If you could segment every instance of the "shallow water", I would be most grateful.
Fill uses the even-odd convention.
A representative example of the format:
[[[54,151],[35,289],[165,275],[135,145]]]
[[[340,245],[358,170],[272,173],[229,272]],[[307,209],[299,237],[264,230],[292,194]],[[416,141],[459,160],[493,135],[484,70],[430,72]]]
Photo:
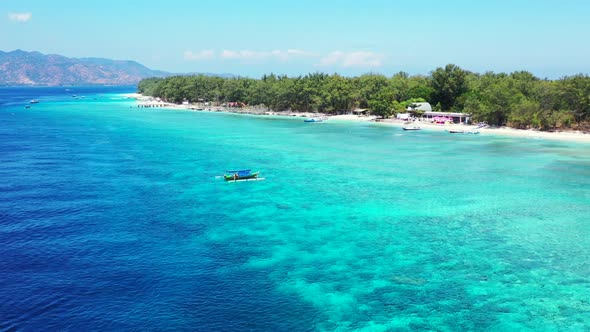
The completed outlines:
[[[425,330],[587,330],[590,326],[590,145],[481,135],[456,136],[440,132],[404,132],[400,129],[365,123],[305,123],[299,118],[267,118],[227,114],[135,108],[117,93],[133,91],[128,88],[0,88],[0,299],[0,329],[47,330],[125,329],[172,330],[274,331]],[[215,178],[231,167],[261,170],[266,181],[227,183]],[[32,98],[42,101],[26,111],[23,106]],[[72,99],[71,94],[84,95],[85,99]]]

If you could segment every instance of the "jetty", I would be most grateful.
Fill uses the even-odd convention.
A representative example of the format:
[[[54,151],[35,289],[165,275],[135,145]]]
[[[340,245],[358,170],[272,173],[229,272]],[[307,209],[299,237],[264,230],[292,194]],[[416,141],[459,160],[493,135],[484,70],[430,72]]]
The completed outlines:
[[[155,101],[149,101],[145,102],[141,102],[137,103],[137,107],[140,108],[151,108],[164,107],[168,107],[175,106],[175,104],[168,103]]]

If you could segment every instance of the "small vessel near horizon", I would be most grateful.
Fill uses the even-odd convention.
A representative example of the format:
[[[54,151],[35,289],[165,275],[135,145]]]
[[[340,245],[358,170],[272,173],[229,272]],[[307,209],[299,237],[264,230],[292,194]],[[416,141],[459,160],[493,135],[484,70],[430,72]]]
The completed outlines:
[[[34,99],[30,101],[31,104],[35,104],[39,103],[39,100]]]

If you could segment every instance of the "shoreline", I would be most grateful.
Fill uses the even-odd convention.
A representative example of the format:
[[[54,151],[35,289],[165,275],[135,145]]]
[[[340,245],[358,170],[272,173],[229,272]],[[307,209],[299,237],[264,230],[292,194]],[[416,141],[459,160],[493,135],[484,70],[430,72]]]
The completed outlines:
[[[585,143],[590,143],[590,134],[578,131],[564,131],[550,132],[531,129],[518,129],[507,127],[491,127],[477,128],[473,125],[455,124],[436,124],[428,122],[420,121],[409,123],[407,121],[395,119],[385,119],[378,121],[376,116],[366,116],[350,114],[340,115],[330,115],[322,113],[302,112],[287,111],[281,112],[276,112],[262,109],[258,107],[238,108],[231,108],[220,106],[208,106],[191,104],[183,105],[163,102],[148,96],[144,96],[138,93],[123,94],[123,96],[129,99],[134,99],[141,109],[140,105],[151,105],[146,108],[157,107],[169,109],[199,112],[212,112],[229,113],[245,115],[264,116],[299,117],[307,118],[316,117],[323,117],[326,121],[363,122],[369,122],[374,124],[401,128],[407,126],[418,126],[422,129],[439,131],[460,130],[468,131],[477,130],[479,135],[492,136],[519,137],[533,139],[544,139]]]
[[[455,124],[437,124],[426,122],[420,122],[420,121],[407,124],[403,121],[391,119],[387,119],[387,121],[381,121],[376,123],[393,126],[400,127],[417,125],[423,129],[440,131],[459,130],[463,130],[467,131],[474,130],[478,131],[479,135],[490,136],[494,135],[498,136],[517,137],[535,139],[546,139],[577,142],[590,143],[590,134],[578,131],[568,131],[550,132],[531,129],[519,129],[507,127],[491,127],[477,128],[473,125]]]

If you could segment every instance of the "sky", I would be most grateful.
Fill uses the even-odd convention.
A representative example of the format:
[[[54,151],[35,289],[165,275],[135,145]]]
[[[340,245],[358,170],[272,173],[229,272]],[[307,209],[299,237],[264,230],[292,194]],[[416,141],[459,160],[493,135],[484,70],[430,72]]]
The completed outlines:
[[[450,62],[473,72],[527,70],[542,78],[554,78],[581,73],[590,73],[590,0],[412,0],[361,0],[357,1],[305,0],[282,1],[254,0],[168,0],[164,1],[108,0],[95,1],[35,0],[0,0],[0,50],[7,51],[18,49],[76,57],[100,57],[123,60],[135,60],[151,68],[177,73],[198,72],[221,73],[257,77],[270,72],[293,76],[315,72],[338,73],[349,76],[370,72],[388,75],[403,71],[413,74],[425,74]]]

